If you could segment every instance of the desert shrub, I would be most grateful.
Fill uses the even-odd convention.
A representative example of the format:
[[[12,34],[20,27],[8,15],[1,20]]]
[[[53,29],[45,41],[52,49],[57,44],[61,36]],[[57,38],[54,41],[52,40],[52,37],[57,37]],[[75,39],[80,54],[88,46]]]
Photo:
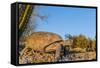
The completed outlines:
[[[74,36],[73,39],[73,43],[72,47],[75,48],[79,47],[80,48],[86,48],[89,44],[88,38],[83,35],[78,35],[80,36]]]

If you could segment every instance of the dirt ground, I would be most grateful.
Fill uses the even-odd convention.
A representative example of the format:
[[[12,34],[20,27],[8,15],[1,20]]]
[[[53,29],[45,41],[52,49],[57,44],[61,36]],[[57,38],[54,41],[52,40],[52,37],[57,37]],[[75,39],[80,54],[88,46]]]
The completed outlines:
[[[55,62],[55,54],[53,53],[44,53],[34,52],[31,50],[27,52],[26,52],[21,56],[19,56],[19,64],[23,64],[32,63],[38,63],[51,62]],[[87,52],[83,53],[71,53],[65,56],[66,57],[62,56],[62,59],[59,59],[58,62],[67,61],[74,61],[87,60],[92,60],[96,59],[96,52]]]

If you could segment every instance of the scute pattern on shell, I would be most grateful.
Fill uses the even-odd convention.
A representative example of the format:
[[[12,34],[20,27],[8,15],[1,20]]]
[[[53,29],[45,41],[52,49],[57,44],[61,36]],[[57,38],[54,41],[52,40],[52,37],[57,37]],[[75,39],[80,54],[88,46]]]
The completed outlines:
[[[51,32],[35,32],[33,33],[25,39],[26,44],[25,45],[33,49],[33,50],[38,50],[39,51],[39,50],[42,51],[45,46],[55,41],[62,40],[62,38],[58,35],[54,33],[51,33]],[[56,48],[57,47],[56,44],[53,44],[51,45],[51,49]],[[53,45],[55,45],[53,46]],[[54,47],[52,48],[52,47]]]

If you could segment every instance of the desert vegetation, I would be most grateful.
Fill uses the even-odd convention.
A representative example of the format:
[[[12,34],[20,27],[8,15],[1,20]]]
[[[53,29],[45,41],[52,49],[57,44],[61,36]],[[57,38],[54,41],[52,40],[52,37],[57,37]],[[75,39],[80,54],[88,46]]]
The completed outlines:
[[[21,5],[20,3],[19,8],[19,24],[18,22],[19,26],[19,64],[37,63],[54,62],[71,61],[90,60],[95,60],[96,58],[96,38],[93,39],[88,37],[83,34],[77,35],[65,34],[65,39],[64,39],[59,35],[55,33],[42,31],[37,32],[35,31],[36,27],[36,25],[34,21],[33,22],[29,22],[31,17],[35,17],[36,16],[40,18],[40,19],[44,19],[45,15],[43,16],[42,16],[38,14],[32,14],[32,13],[35,8],[35,6],[29,5]]]

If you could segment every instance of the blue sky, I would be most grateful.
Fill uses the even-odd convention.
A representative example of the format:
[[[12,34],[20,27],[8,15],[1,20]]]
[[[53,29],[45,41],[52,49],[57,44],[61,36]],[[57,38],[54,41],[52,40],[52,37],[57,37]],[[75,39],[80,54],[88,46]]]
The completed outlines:
[[[93,38],[95,37],[96,27],[96,9],[87,8],[83,8],[69,7],[58,7],[54,6],[56,7],[48,6],[38,6],[38,9],[36,9],[36,12],[40,14],[41,15],[48,15],[48,18],[46,20],[48,21],[44,21],[37,17],[36,20],[37,26],[38,24],[36,31],[44,31],[56,33],[60,35],[61,36],[63,37],[61,38],[65,38],[65,34],[77,35],[82,34],[88,37]]]

